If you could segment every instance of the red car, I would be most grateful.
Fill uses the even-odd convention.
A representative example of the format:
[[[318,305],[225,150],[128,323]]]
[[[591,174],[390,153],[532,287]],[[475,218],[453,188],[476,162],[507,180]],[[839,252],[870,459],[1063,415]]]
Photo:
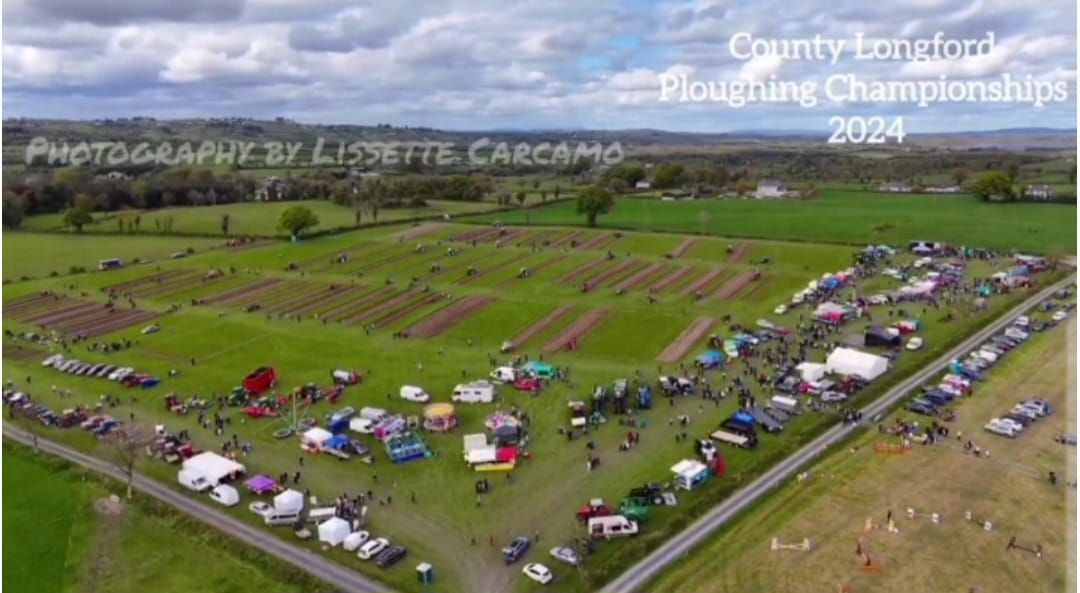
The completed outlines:
[[[587,521],[591,518],[598,517],[610,516],[612,512],[611,508],[599,499],[594,499],[577,511],[576,516],[578,520],[583,522]]]
[[[258,395],[268,390],[276,384],[278,378],[275,368],[268,366],[264,366],[256,369],[246,376],[243,381],[243,386],[249,393]]]
[[[260,405],[254,405],[246,408],[245,412],[250,418],[271,417],[278,417],[278,413],[268,406]]]
[[[541,388],[542,382],[539,378],[533,377],[524,377],[517,379],[514,383],[514,387],[519,390],[526,391],[537,391]]]

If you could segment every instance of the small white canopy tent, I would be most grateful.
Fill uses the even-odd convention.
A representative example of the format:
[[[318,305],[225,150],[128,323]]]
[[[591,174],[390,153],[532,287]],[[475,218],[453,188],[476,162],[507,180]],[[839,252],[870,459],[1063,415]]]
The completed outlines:
[[[845,375],[855,375],[868,381],[872,381],[888,370],[888,359],[875,355],[849,348],[837,348],[827,357],[826,364],[827,372]]]
[[[182,466],[184,470],[190,470],[200,473],[212,485],[237,477],[245,472],[245,466],[212,452],[203,452],[183,461]]]
[[[307,445],[321,447],[323,444],[334,436],[331,432],[320,427],[313,427],[302,434],[302,442]]]
[[[497,448],[493,445],[486,446],[467,450],[464,455],[465,461],[470,465],[477,465],[497,462],[498,457]]]
[[[823,378],[826,373],[827,365],[821,363],[807,362],[803,362],[796,366],[796,370],[800,372],[802,380],[810,382],[816,382]]]
[[[474,449],[483,448],[487,446],[487,436],[483,433],[476,433],[472,434],[463,435],[463,449],[467,452]]]
[[[284,513],[297,512],[303,508],[304,504],[304,494],[296,490],[289,489],[275,496],[273,500],[275,509],[280,512]]]
[[[344,542],[351,532],[349,523],[343,519],[338,517],[334,517],[318,525],[318,533],[319,541],[326,543],[332,546],[336,546]]]

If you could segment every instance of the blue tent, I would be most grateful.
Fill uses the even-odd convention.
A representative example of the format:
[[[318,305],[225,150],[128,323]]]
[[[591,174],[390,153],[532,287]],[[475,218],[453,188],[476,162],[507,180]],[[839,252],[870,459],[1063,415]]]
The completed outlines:
[[[349,444],[349,440],[346,436],[342,435],[336,435],[324,442],[324,447],[331,449],[339,450],[348,445]]]
[[[721,351],[715,350],[709,350],[696,357],[696,363],[706,368],[714,368],[723,363],[724,355]]]
[[[554,375],[555,371],[554,366],[547,363],[536,361],[530,361],[522,367],[523,371],[529,374],[535,375],[539,377],[550,377]]]

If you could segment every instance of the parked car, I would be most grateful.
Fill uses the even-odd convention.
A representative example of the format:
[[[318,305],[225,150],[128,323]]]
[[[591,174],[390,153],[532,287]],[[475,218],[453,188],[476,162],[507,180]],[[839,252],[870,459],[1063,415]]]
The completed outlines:
[[[820,396],[820,401],[827,403],[833,403],[845,401],[849,396],[841,391],[829,390],[824,392]]]
[[[368,560],[376,556],[389,547],[390,543],[386,538],[379,538],[369,541],[360,547],[357,554],[358,558],[362,560]]]
[[[1034,398],[1036,399],[1030,399],[1020,403],[1023,405],[1035,409],[1040,416],[1047,416],[1053,414],[1054,408],[1052,404],[1047,400]]]
[[[552,557],[559,561],[572,566],[576,566],[579,564],[580,560],[577,553],[571,548],[563,546],[559,546],[551,549],[550,554]]]
[[[787,305],[783,304],[780,304],[774,309],[774,313],[778,315],[782,315],[786,313],[788,309]]]
[[[525,576],[538,583],[543,584],[549,584],[553,579],[553,574],[548,568],[541,564],[537,563],[528,563],[523,567],[522,571]]]
[[[234,506],[239,503],[239,494],[235,487],[225,484],[221,484],[211,489],[209,496],[211,499],[225,506]]]
[[[1019,432],[1014,425],[1004,422],[999,418],[992,418],[983,428],[989,432],[1010,438],[1015,438]]]
[[[399,546],[391,546],[382,551],[375,559],[376,565],[382,568],[388,568],[399,562],[405,558],[407,554],[406,548]]]
[[[522,558],[531,546],[531,540],[526,537],[517,537],[506,547],[504,547],[502,551],[505,563],[512,564]]]
[[[909,404],[906,409],[911,412],[927,416],[936,416],[938,412],[937,408],[930,402],[917,399]]]
[[[905,347],[908,351],[915,351],[919,350],[923,347],[924,343],[921,337],[916,336],[909,339]]]

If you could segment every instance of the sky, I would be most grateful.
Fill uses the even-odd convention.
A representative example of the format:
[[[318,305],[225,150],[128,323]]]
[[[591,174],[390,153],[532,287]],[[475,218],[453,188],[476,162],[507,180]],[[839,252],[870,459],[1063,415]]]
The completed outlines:
[[[438,0],[6,0],[3,5],[3,116],[78,119],[131,116],[292,118],[302,122],[372,125],[382,123],[464,130],[581,128],[598,129],[654,128],[677,131],[822,130],[833,115],[904,115],[908,132],[937,132],[1025,127],[1076,128],[1076,4],[1074,0],[685,0]],[[1006,73],[1068,84],[1068,99],[1042,107],[969,103],[926,107],[822,103],[813,108],[774,103],[736,109],[724,104],[660,102],[661,76],[685,73],[691,80],[724,81],[773,77],[789,81],[818,80],[838,72],[869,79],[934,77],[943,74],[955,79],[992,79]],[[956,61],[910,64],[853,60],[848,54],[838,64],[765,55],[741,61],[730,53],[729,39],[742,31],[757,39],[850,38],[858,32],[871,39],[931,37],[938,31],[955,38],[981,38],[993,31],[996,41],[993,52]]]

